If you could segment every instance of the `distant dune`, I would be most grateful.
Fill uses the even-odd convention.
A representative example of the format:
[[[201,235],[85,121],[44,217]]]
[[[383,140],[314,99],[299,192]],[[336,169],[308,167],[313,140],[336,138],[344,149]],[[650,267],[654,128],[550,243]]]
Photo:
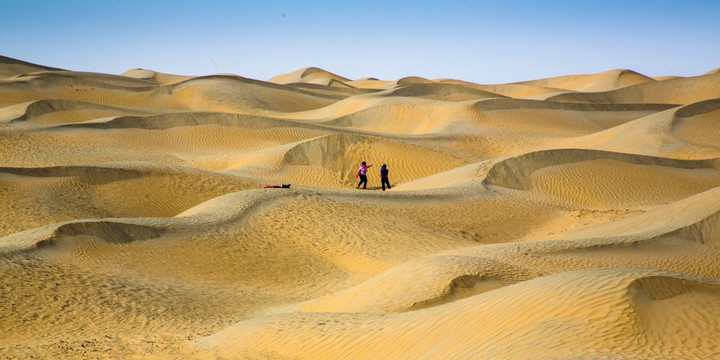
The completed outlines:
[[[347,78],[313,66],[261,81],[230,74],[187,76],[137,68],[118,75],[69,71],[0,56],[0,298],[0,358],[237,359],[720,359],[720,78],[718,69],[693,77],[650,77],[625,69],[504,84],[478,84],[462,80],[407,77],[399,79]],[[357,189],[359,164],[369,163],[367,189]],[[383,191],[379,174],[386,163],[392,188]]]

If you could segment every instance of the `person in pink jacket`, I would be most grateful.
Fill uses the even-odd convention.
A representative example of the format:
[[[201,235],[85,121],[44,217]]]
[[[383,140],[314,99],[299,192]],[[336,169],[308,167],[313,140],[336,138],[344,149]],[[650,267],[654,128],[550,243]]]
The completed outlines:
[[[360,167],[356,177],[360,177],[360,181],[356,187],[357,188],[359,188],[361,184],[362,186],[363,184],[363,189],[366,189],[367,183],[367,170],[368,168],[373,166],[372,164],[368,165],[363,161]]]

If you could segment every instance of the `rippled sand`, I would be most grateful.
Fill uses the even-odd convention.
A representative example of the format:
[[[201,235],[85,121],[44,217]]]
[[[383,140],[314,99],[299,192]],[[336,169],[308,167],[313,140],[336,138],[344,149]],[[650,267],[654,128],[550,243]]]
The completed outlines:
[[[720,71],[693,77],[650,78],[628,69],[496,85],[414,77],[386,81],[369,78],[352,80],[317,68],[302,69],[264,82],[231,75],[192,77],[135,69],[120,76],[60,70],[0,56],[0,358],[243,359],[337,359],[720,358],[720,114]],[[355,190],[357,169],[362,160],[371,164],[368,190]],[[388,164],[392,190],[380,190],[379,165]],[[291,189],[263,188],[291,183]]]

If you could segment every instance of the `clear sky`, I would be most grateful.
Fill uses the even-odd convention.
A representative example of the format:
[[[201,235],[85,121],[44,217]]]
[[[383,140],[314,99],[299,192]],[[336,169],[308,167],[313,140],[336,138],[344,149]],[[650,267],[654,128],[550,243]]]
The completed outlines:
[[[287,1],[55,0],[0,0],[0,55],[40,64],[72,70],[120,74],[135,67],[183,75],[204,75],[230,73],[261,80],[309,66],[315,66],[349,78],[374,77],[391,81],[406,76],[420,76],[432,79],[452,78],[487,84],[527,80],[562,75],[593,73],[622,68],[632,69],[649,76],[671,75],[695,76],[720,67],[720,1],[635,1],[631,0],[519,1],[401,1],[381,0]]]

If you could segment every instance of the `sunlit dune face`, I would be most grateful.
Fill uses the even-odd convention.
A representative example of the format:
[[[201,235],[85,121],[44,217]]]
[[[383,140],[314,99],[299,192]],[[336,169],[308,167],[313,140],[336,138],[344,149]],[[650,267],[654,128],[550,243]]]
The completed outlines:
[[[2,57],[0,73],[0,351],[7,358],[302,359],[340,359],[717,358],[720,343],[720,161],[720,72],[694,77],[649,77],[627,69],[496,85],[410,76],[395,80],[351,79],[313,66],[262,81],[229,74],[198,77],[135,69],[119,75],[66,71]],[[387,170],[388,189],[381,183],[382,169]]]

